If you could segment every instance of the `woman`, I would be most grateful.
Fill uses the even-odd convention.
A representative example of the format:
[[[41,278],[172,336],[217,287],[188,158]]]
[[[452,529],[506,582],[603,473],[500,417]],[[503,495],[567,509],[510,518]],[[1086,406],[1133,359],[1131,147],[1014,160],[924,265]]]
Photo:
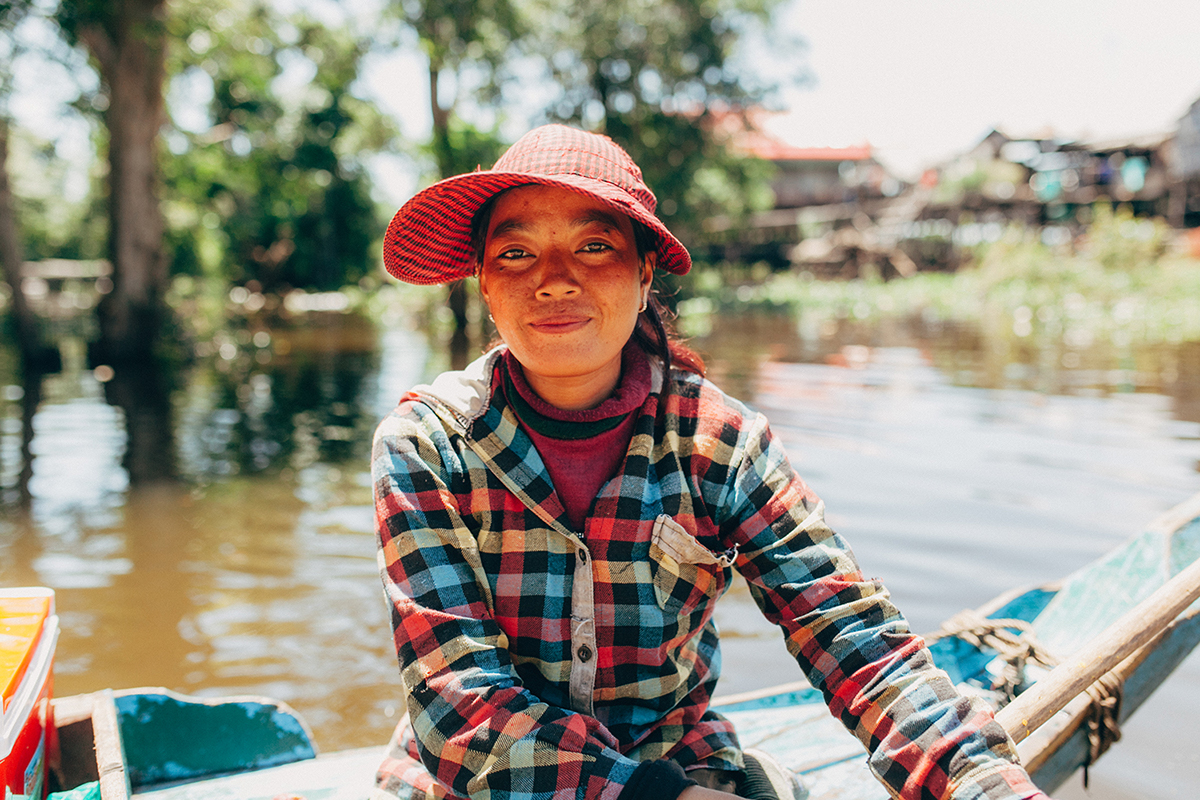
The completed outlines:
[[[823,522],[822,505],[791,468],[764,420],[702,378],[700,360],[669,340],[651,285],[655,268],[682,275],[690,268],[690,255],[654,215],[655,200],[629,156],[607,138],[558,125],[527,133],[490,169],[446,180],[418,194],[396,214],[385,239],[385,264],[393,277],[424,285],[475,275],[503,344],[468,366],[409,392],[377,431],[373,467],[381,561],[408,711],[376,782],[382,796],[598,800],[730,800],[731,795],[757,796],[764,776],[782,800],[803,794],[768,758],[742,753],[730,724],[707,707],[721,666],[712,609],[737,568],[768,619],[782,627],[790,652],[842,722],[865,743],[874,773],[899,797],[1043,798],[1016,762],[1014,746],[983,704],[959,696],[889,600],[881,584],[863,578],[845,542]]]

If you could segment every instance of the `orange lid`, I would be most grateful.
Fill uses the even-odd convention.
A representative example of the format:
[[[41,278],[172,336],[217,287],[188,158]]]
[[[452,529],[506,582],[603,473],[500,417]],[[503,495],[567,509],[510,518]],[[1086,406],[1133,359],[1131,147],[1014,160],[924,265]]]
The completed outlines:
[[[45,621],[53,612],[53,596],[49,594],[30,596],[11,595],[5,592],[0,595],[0,694],[5,710],[20,685],[39,640]],[[38,593],[46,590],[32,590]]]

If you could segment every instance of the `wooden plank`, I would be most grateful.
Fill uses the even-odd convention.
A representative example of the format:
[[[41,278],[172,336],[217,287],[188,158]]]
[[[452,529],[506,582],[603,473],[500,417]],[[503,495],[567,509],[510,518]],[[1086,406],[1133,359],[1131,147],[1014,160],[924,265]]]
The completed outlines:
[[[324,800],[361,800],[371,795],[376,772],[384,759],[386,747],[376,746],[319,756],[285,765],[141,791],[137,795],[138,800],[273,800],[277,798],[297,797]]]
[[[86,694],[52,698],[52,704],[54,712],[53,716],[57,727],[65,727],[84,720],[91,720],[95,699],[93,694]]]
[[[85,783],[97,781],[99,776],[95,755],[95,736],[92,723],[92,715],[95,699],[92,694],[87,694],[52,699],[54,723],[58,742],[58,757],[51,767],[54,779],[52,791],[61,791],[75,788]]]
[[[131,790],[125,768],[125,762],[117,711],[111,689],[94,694],[92,719],[95,736],[96,760],[102,800],[128,800],[131,795]]]

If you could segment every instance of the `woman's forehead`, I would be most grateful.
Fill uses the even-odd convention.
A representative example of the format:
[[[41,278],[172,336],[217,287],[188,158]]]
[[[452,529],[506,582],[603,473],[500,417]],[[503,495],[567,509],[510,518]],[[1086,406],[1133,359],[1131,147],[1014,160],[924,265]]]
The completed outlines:
[[[511,189],[498,196],[490,217],[488,228],[488,238],[511,232],[529,232],[547,224],[564,224],[574,227],[584,227],[595,224],[605,225],[631,236],[633,228],[632,220],[628,216],[602,201],[585,194],[554,186],[528,185]]]

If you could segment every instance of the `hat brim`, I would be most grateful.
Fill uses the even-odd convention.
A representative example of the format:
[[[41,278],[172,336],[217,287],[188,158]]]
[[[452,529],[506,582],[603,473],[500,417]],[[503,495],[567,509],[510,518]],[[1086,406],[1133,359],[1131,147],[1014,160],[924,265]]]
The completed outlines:
[[[383,247],[384,265],[391,275],[404,282],[421,285],[445,284],[475,274],[475,254],[471,239],[472,223],[478,211],[491,197],[509,188],[531,184],[555,186],[590,196],[644,224],[655,233],[657,241],[657,267],[681,276],[691,268],[691,258],[686,248],[659,220],[621,188],[601,180],[572,174],[548,175],[490,170],[464,174],[443,180],[421,191],[401,207],[388,226]]]

